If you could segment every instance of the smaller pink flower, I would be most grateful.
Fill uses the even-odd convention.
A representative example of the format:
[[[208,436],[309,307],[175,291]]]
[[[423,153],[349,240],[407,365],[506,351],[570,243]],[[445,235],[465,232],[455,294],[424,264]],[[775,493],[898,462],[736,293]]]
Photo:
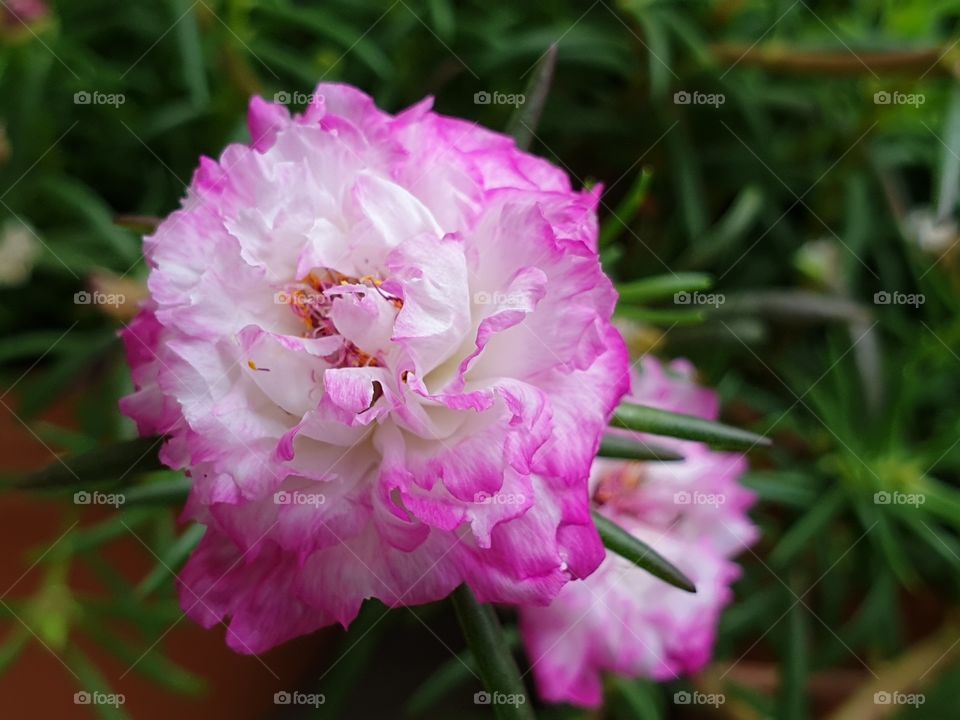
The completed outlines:
[[[699,670],[710,660],[720,613],[732,598],[731,584],[741,572],[730,558],[755,541],[758,531],[746,515],[755,497],[736,482],[748,466],[743,455],[716,452],[699,443],[651,437],[650,441],[669,446],[685,454],[681,462],[647,463],[596,459],[590,476],[594,507],[675,564],[698,588],[694,595],[668,585],[616,555],[609,554],[597,571],[584,580],[567,584],[549,607],[526,607],[519,610],[521,632],[540,694],[546,700],[596,708],[602,701],[602,672],[667,681]],[[648,355],[643,361],[643,372],[634,374],[629,401],[715,420],[717,414],[717,394],[694,384],[692,365],[679,359],[664,367]]]

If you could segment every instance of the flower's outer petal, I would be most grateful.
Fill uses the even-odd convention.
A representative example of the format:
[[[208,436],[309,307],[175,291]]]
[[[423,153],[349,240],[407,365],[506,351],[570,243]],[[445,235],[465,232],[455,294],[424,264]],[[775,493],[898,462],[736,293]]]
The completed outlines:
[[[290,122],[290,115],[288,110],[283,106],[277,103],[268,103],[261,98],[254,96],[250,102],[248,117],[248,127],[251,138],[251,144],[258,152],[264,152],[272,146],[278,132]]]
[[[162,327],[151,310],[143,309],[121,333],[129,363],[133,369],[132,375],[136,391],[120,401],[121,411],[136,422],[139,433],[144,436],[164,435],[172,431],[181,421],[179,407],[174,399],[163,393],[158,384],[158,375],[162,368]]]
[[[227,538],[208,531],[181,573],[178,582],[181,604],[187,614],[204,627],[211,628],[229,616],[230,620],[226,643],[235,651],[247,654],[258,654],[276,645],[329,624],[331,619],[297,598],[295,585],[298,576],[294,570],[297,558],[286,555],[275,546],[270,545],[253,559],[246,558]]]

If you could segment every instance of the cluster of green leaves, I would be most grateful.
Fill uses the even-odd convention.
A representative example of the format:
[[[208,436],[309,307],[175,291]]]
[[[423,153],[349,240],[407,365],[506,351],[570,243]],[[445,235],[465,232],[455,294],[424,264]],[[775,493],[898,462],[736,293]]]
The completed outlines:
[[[249,94],[309,93],[318,79],[351,81],[394,110],[434,93],[438,110],[499,128],[508,126],[511,108],[474,103],[476,91],[523,92],[551,44],[557,43],[555,79],[538,124],[522,123],[532,150],[559,163],[578,183],[601,179],[607,188],[600,210],[603,262],[622,290],[619,314],[636,350],[689,356],[723,394],[728,422],[774,439],[773,448],[752,450],[754,469],[745,480],[759,495],[763,542],[746,555],[737,601],[723,619],[717,656],[735,661],[759,641],[779,682],[774,693],[727,676],[724,691],[753,716],[810,717],[808,683],[827,670],[842,668],[894,683],[882,669],[888,661],[929,694],[921,713],[937,718],[937,701],[956,676],[952,651],[936,664],[915,668],[912,608],[923,599],[944,623],[960,589],[960,418],[953,407],[960,388],[960,281],[955,224],[960,176],[960,98],[955,41],[960,2],[873,0],[860,3],[610,1],[521,3],[438,0],[331,0],[323,4],[276,0],[166,0],[156,3],[52,2],[53,17],[35,32],[0,41],[0,218],[29,223],[41,250],[29,282],[0,289],[0,373],[6,405],[52,448],[77,454],[133,434],[114,404],[130,386],[115,333],[119,322],[71,301],[95,270],[142,281],[139,236],[113,223],[116,214],[163,216],[176,206],[198,158],[245,137],[242,117]],[[142,522],[157,529],[149,545],[173,567],[196,540],[195,530],[174,536],[171,505],[183,497],[183,478],[131,473],[146,498],[100,528],[83,529],[85,540],[46,559],[44,639],[58,643],[94,611],[63,586],[61,564],[75,557],[98,563],[96,549]],[[674,687],[611,679],[610,717],[667,717]],[[143,581],[159,603],[123,606],[132,621],[146,624],[173,612],[162,566]],[[451,664],[411,700],[411,711],[425,714],[445,689],[466,681]],[[76,424],[69,429],[42,422],[39,414],[67,395],[76,400]],[[610,435],[601,450],[606,455],[670,461],[663,448],[626,446]],[[666,432],[679,420],[623,409],[617,421]],[[75,105],[75,92],[123,94],[119,105]],[[674,92],[723,94],[722,105],[677,104]],[[922,93],[923,104],[877,104],[876,92]],[[923,305],[875,304],[875,293],[923,295]],[[101,563],[102,580],[121,599],[137,595]],[[678,304],[676,292],[714,293],[714,304]],[[15,632],[0,650],[0,661],[12,661],[25,638]],[[895,495],[924,497],[921,505],[882,501]]]

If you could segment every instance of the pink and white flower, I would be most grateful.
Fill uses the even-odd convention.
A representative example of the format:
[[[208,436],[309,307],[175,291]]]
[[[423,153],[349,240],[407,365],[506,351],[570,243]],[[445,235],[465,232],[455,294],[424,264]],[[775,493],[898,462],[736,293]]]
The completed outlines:
[[[603,427],[629,383],[626,349],[610,322],[617,295],[598,265],[596,211],[599,191],[573,191],[565,172],[520,150],[505,136],[433,112],[428,99],[393,117],[354,87],[324,83],[302,116],[255,98],[249,111],[251,145],[230,145],[218,161],[203,157],[181,209],[171,214],[145,242],[151,298],[124,335],[137,391],[121,403],[142,434],[165,434],[162,461],[188,472],[193,485],[185,516],[209,527],[181,576],[181,602],[190,616],[209,627],[229,617],[228,644],[241,652],[257,652],[325,625],[351,622],[364,598],[375,597],[392,606],[437,601],[465,581],[482,601],[547,604],[571,578],[585,577],[600,564],[604,552],[589,514],[588,475]]]
[[[596,459],[591,476],[592,500],[602,513],[674,563],[697,587],[695,595],[673,587],[611,553],[594,574],[581,582],[568,583],[549,607],[520,608],[520,628],[540,694],[546,700],[597,708],[602,702],[602,672],[664,681],[697,671],[710,660],[720,613],[733,596],[729,586],[739,575],[739,567],[729,559],[754,541],[758,533],[746,514],[755,497],[737,482],[747,467],[743,455],[716,452],[697,442],[641,437],[684,453],[684,461],[649,463]],[[693,369],[686,361],[675,361],[665,367],[646,355],[641,373],[635,373],[629,401],[715,420],[718,409],[716,394],[693,383]]]

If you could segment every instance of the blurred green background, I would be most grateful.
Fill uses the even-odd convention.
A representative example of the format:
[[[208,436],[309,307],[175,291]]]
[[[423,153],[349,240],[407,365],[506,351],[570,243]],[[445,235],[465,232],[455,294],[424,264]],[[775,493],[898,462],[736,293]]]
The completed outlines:
[[[245,140],[244,110],[251,94],[298,100],[322,80],[354,83],[394,112],[432,93],[438,110],[503,130],[515,109],[507,103],[477,104],[476,93],[522,94],[551,43],[558,46],[554,81],[530,148],[568,170],[576,184],[602,181],[603,262],[621,285],[654,275],[700,271],[714,278],[709,294],[640,304],[626,298],[618,312],[633,351],[689,356],[724,397],[724,420],[774,438],[774,448],[750,454],[763,541],[740,558],[746,572],[722,624],[715,665],[688,685],[611,681],[604,717],[649,718],[706,715],[747,718],[951,717],[958,706],[960,627],[956,610],[960,576],[960,277],[957,217],[960,169],[960,2],[925,0],[827,2],[543,0],[535,3],[460,0],[326,0],[157,0],[54,2],[33,18],[10,0],[0,3],[0,400],[7,427],[52,452],[80,452],[133,434],[115,406],[130,384],[117,337],[146,274],[135,225],[175,209],[201,154],[216,156],[228,142]],[[117,641],[134,657],[150,646],[177,611],[163,566],[131,581],[102,561],[102,547],[126,536],[123,525],[140,526],[151,550],[175,567],[197,536],[174,523],[184,481],[171,473],[147,472],[123,479],[156,490],[152,501],[86,522],[31,572],[44,576],[34,595],[12,592],[0,632],[0,668],[10,673],[23,649],[39,639],[60,653],[79,653],[73,638],[85,633],[110,650],[112,620],[124,613],[134,629]],[[391,628],[338,685],[340,695],[316,716],[380,717],[363,684],[401,662],[412,686],[428,680],[443,657],[404,658],[395,639],[423,628]],[[152,679],[172,691],[199,691],[196,678],[164,659]],[[90,564],[108,594],[75,592],[68,579],[74,564]],[[677,705],[673,694],[693,687],[727,696],[717,709]],[[128,296],[126,308],[78,304],[75,293],[96,290]],[[923,692],[921,707],[884,705],[875,692]],[[85,685],[111,686],[115,679],[82,654]],[[479,712],[441,698],[422,717]],[[30,562],[77,518],[66,511]],[[13,434],[4,445],[9,472],[20,468]],[[439,696],[451,679],[433,677],[426,691]],[[4,570],[4,584],[15,582],[27,563]],[[543,716],[589,717],[569,709],[550,709]],[[39,628],[35,636],[16,621],[27,614]],[[14,689],[0,676],[0,704]],[[394,713],[413,692],[385,704]]]

